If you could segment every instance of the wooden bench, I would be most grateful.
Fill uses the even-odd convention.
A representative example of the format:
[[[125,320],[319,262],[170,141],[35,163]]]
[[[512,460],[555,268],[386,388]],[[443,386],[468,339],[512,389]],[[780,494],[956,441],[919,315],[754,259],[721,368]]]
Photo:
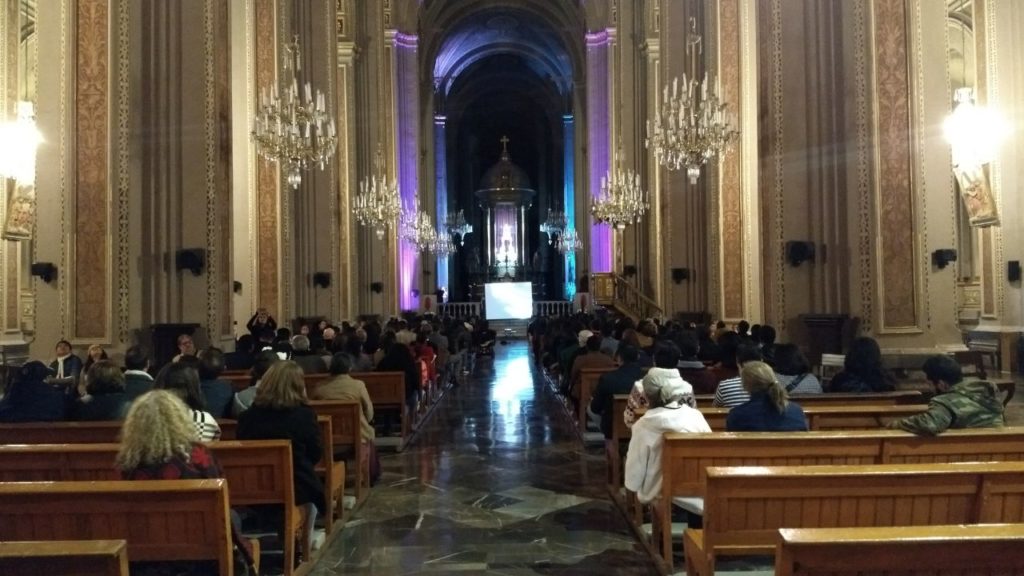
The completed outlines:
[[[270,504],[282,505],[284,512],[284,549],[286,574],[290,574],[295,559],[295,543],[297,539],[306,559],[310,558],[308,535],[304,529],[306,518],[305,509],[294,504],[291,442],[286,440],[214,441],[208,445],[220,466],[229,485],[232,504],[239,506]],[[115,444],[63,444],[59,445],[0,445],[0,481],[7,482],[44,481],[59,482],[82,481],[120,481],[120,474],[115,468],[114,463],[119,446]]]
[[[969,462],[974,461],[1024,461],[1024,428],[951,430],[935,437],[922,437],[900,430],[870,430],[774,433],[763,432],[692,434],[665,434],[662,455],[662,492],[660,498],[652,508],[653,536],[666,562],[671,565],[672,552],[671,527],[671,504],[676,504],[694,513],[702,512],[706,469],[715,466],[767,466],[850,465]]]
[[[17,575],[78,576],[129,576],[129,569],[126,542],[122,540],[78,540],[67,541],[0,542],[0,574]]]
[[[310,401],[310,405],[316,412],[320,418],[328,418],[331,423],[331,440],[332,447],[331,462],[339,449],[351,452],[353,461],[356,465],[355,477],[356,481],[356,497],[357,503],[363,502],[368,495],[370,486],[369,457],[369,452],[362,437],[362,405],[356,401],[345,401],[323,400],[321,401]]]
[[[404,372],[361,372],[351,374],[351,377],[364,382],[374,406],[375,414],[387,410],[397,410],[400,416],[401,434],[401,442],[398,450],[403,449],[411,434],[414,414],[410,413],[405,404],[405,387]]]
[[[120,539],[127,541],[128,555],[131,561],[213,561],[217,563],[219,576],[233,576],[233,561],[227,481],[223,479],[205,480],[78,482],[34,482],[0,483],[0,541]]]
[[[577,425],[581,439],[587,434],[588,410],[594,392],[601,376],[616,369],[614,368],[585,368],[580,371],[579,394],[579,402],[577,408]]]
[[[895,527],[780,529],[777,541],[775,576],[811,576],[822,575],[865,576],[883,573],[926,573],[933,576],[961,576],[965,574],[1024,574],[1024,555],[1019,552],[1024,546],[1024,524],[988,524],[984,525],[905,526]]]
[[[70,444],[93,443],[119,443],[119,436],[123,421],[93,421],[91,422],[44,422],[5,424],[0,424],[0,444]],[[218,420],[222,440],[235,440],[237,423],[235,420]]]
[[[928,407],[926,404],[912,405],[876,405],[863,404],[850,406],[815,406],[803,407],[810,430],[847,430],[884,428],[889,422],[926,411]],[[726,431],[726,419],[731,408],[699,408],[713,431]]]
[[[866,404],[873,405],[888,405],[919,404],[926,401],[919,390],[898,390],[891,392],[867,393],[862,394],[829,392],[817,394],[801,394],[791,395],[790,399],[803,407],[818,406],[842,406]],[[697,395],[696,397],[699,408],[712,407],[714,395]]]
[[[774,553],[779,528],[861,527],[913,526],[1020,522],[1024,515],[1024,462],[975,462],[952,464],[837,466],[712,467],[707,470],[703,529],[687,529],[683,537],[686,554],[687,574],[691,576],[713,576],[718,555],[765,555]]]

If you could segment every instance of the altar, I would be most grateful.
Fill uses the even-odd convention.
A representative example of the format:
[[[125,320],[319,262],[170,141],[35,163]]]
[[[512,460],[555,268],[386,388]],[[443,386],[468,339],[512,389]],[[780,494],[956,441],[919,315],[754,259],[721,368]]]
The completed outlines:
[[[499,161],[485,173],[481,181],[481,188],[476,191],[475,195],[484,214],[485,227],[483,252],[487,261],[479,263],[483,269],[478,270],[484,282],[507,281],[532,281],[533,263],[528,257],[529,245],[527,235],[528,210],[532,207],[537,192],[530,186],[529,178],[523,170],[512,162],[508,148],[509,138],[502,137],[502,153]]]

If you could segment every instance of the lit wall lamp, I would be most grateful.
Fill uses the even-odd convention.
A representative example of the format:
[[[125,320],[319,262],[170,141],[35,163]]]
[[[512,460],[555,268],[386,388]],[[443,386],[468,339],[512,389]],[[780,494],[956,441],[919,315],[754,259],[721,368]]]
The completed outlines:
[[[0,123],[0,177],[13,179],[20,185],[30,185],[34,183],[35,175],[36,152],[39,145],[43,140],[41,134],[36,126],[32,102],[21,101],[17,103],[17,118],[13,121]]]

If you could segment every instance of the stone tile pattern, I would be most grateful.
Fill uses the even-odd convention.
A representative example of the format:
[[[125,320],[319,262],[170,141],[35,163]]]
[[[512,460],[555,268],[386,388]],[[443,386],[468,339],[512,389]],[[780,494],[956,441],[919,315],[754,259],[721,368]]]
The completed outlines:
[[[498,348],[495,359],[480,359],[470,382],[449,392],[412,447],[400,454],[381,453],[383,478],[373,489],[370,498],[329,545],[311,572],[311,576],[345,575],[480,574],[505,575],[655,575],[657,571],[606,494],[604,458],[600,448],[583,450],[562,408],[531,365],[525,343],[513,342]]]

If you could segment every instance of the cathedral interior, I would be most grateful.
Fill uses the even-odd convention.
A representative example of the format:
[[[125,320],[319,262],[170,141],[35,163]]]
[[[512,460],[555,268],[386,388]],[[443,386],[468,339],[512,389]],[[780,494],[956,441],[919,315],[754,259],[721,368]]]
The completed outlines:
[[[283,326],[317,318],[338,322],[426,313],[478,316],[489,285],[524,283],[534,318],[605,308],[635,320],[774,325],[780,343],[796,343],[817,365],[856,336],[872,336],[890,367],[911,365],[930,354],[980,350],[990,373],[1012,378],[1024,363],[1024,200],[1024,0],[3,0],[0,17],[0,365],[50,358],[59,340],[80,351],[99,344],[118,360],[139,343],[170,359],[166,339],[187,330],[199,345],[232,350],[253,312],[263,309]],[[382,456],[383,478],[369,500],[301,571],[313,574],[665,574],[606,493],[604,452],[581,444],[571,419],[524,343],[513,340],[463,373],[464,381],[423,412],[411,449]],[[772,573],[744,561],[717,572]]]
[[[37,149],[9,140],[9,159],[32,175],[5,179],[0,320],[5,357],[44,356],[59,338],[122,349],[164,324],[196,324],[201,341],[228,346],[252,311],[263,306],[277,318],[387,316],[446,303],[480,301],[483,283],[500,280],[529,281],[536,301],[573,301],[578,293],[592,293],[599,304],[626,290],[645,305],[635,315],[772,323],[788,341],[813,342],[812,317],[841,317],[845,332],[872,335],[890,355],[960,347],[972,339],[999,350],[1000,369],[1013,369],[1022,314],[1017,154],[1021,88],[1018,5],[1008,0],[709,1],[351,0],[164,2],[153,0],[9,0],[0,19],[0,108],[13,125],[21,112],[41,135]],[[254,136],[268,101],[294,86],[322,101],[320,140],[291,155]],[[721,141],[674,143],[656,136],[654,122],[686,108],[670,91],[699,96],[704,78],[721,110]],[[375,224],[359,211],[374,182],[397,192],[401,210]],[[627,188],[639,195],[630,220],[609,222],[596,217],[607,177],[610,200]],[[954,137],[947,128],[963,89],[967,107],[992,121],[967,121]]]

